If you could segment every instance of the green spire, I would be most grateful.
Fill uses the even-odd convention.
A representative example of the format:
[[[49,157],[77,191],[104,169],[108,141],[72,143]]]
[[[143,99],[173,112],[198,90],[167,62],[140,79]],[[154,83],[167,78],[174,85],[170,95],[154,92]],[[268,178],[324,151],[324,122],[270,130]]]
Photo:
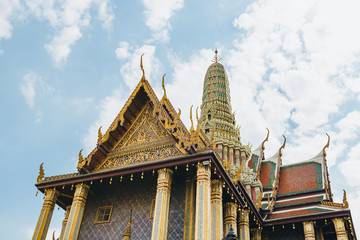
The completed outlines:
[[[217,49],[215,52],[214,63],[210,65],[206,73],[204,81],[203,93],[201,109],[200,124],[201,127],[210,140],[212,136],[212,131],[214,131],[214,142],[239,147],[241,146],[239,128],[236,127],[235,120],[235,115],[232,111],[230,100],[230,94],[228,77],[224,67],[221,63],[219,63],[220,57],[219,59]]]

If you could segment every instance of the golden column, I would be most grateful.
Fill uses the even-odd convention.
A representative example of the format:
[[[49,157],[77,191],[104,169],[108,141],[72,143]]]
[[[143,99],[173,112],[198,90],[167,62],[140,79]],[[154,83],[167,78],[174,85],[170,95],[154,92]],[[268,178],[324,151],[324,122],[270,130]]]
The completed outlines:
[[[66,210],[64,215],[64,219],[62,223],[62,227],[60,235],[59,240],[65,240],[64,237],[65,229],[67,224],[70,211],[71,205],[70,205],[66,207]]]
[[[313,221],[305,221],[307,222],[303,222],[304,230],[305,240],[315,240],[315,236],[314,223]]]
[[[338,240],[348,240],[348,238],[345,227],[343,218],[334,218],[336,219],[332,219],[332,220],[334,224],[335,229],[337,237]]]
[[[57,200],[57,195],[58,197],[59,193],[55,188],[53,189],[46,189],[45,192],[45,198],[41,211],[32,239],[33,240],[44,240],[46,237],[49,226],[53,212],[56,200]]]
[[[170,194],[173,171],[164,167],[163,169],[158,170],[157,190],[156,195],[155,204],[154,215],[151,240],[167,240],[168,222],[169,208]]]
[[[237,204],[236,204],[232,202],[229,202],[225,204],[224,223],[225,237],[228,232],[230,228],[230,224],[232,226],[235,233],[237,233],[237,226],[236,222],[237,216]]]
[[[195,222],[195,240],[207,240],[211,238],[211,216],[210,207],[211,209],[210,200],[210,183],[211,169],[210,164],[204,165],[205,162],[198,162],[197,167],[197,175],[196,198]]]
[[[212,180],[211,183],[211,224],[212,234],[211,239],[214,240],[218,240],[223,238],[223,223],[222,218],[223,214],[222,199],[222,181],[218,179],[216,180]]]
[[[89,189],[89,186],[85,184],[81,183],[76,185],[76,189],[75,191],[73,200],[70,211],[67,225],[66,226],[64,235],[64,239],[69,240],[76,240],[78,237],[79,232],[84,212],[87,197]]]
[[[250,236],[249,221],[249,214],[250,210],[248,209],[241,209],[239,212],[239,220],[238,222],[239,234],[238,238],[244,240],[250,240]]]

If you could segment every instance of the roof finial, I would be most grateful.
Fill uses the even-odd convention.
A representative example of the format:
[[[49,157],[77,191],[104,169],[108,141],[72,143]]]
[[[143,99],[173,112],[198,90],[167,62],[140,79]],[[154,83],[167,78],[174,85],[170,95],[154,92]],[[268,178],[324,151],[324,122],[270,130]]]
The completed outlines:
[[[218,63],[221,59],[222,58],[218,57],[218,51],[216,48],[215,53],[215,57],[213,58],[213,62]]]
[[[262,143],[262,149],[265,149],[265,145],[264,147],[265,142],[267,142],[269,138],[269,134],[270,132],[268,128],[266,126],[267,134],[266,138]]]
[[[43,168],[43,164],[45,163],[41,163],[39,169],[39,174],[37,178],[37,182],[39,183],[39,182],[43,181],[43,179],[45,176],[44,169]]]
[[[162,100],[163,98],[163,100],[167,99],[166,91],[164,81],[164,79],[166,75],[165,73],[162,78],[162,86],[164,93]]]
[[[143,66],[142,58],[144,54],[142,54],[141,57],[140,62],[140,66],[143,73],[143,75],[141,79],[141,81],[145,81],[146,79],[145,78],[145,74]]]
[[[282,155],[282,154],[281,150],[285,148],[286,142],[286,137],[283,135],[282,135],[284,139],[284,142],[282,146],[280,147],[279,152],[280,158]]]
[[[323,155],[326,156],[327,154],[325,150],[325,149],[329,147],[330,142],[330,138],[329,134],[326,133],[327,137],[328,137],[328,141],[326,145],[324,146],[323,151]]]
[[[192,116],[192,112],[193,104],[190,109],[190,116],[191,124],[190,133],[193,133],[194,131],[193,121]]]

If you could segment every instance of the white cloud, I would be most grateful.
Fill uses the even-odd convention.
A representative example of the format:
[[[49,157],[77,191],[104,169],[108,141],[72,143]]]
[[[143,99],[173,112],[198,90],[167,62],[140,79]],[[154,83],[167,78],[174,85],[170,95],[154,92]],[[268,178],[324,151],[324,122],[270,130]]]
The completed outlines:
[[[190,106],[194,104],[193,113],[194,115],[196,107],[199,107],[199,116],[200,114],[200,108],[202,96],[201,94],[203,87],[203,82],[207,68],[210,66],[214,54],[213,50],[207,49],[203,49],[195,53],[186,61],[180,59],[173,55],[169,56],[174,71],[172,75],[165,78],[165,86],[168,98],[172,103],[177,112],[179,107],[182,111],[181,118],[189,129],[191,125],[190,120]],[[160,92],[162,97],[162,90],[159,89],[158,92]]]
[[[41,80],[40,76],[33,72],[30,72],[23,77],[23,80],[21,84],[20,85],[20,89],[22,94],[25,98],[26,102],[27,103],[29,107],[33,109],[35,105],[35,97],[36,95],[35,84],[40,78]]]
[[[121,85],[116,88],[111,94],[111,95],[104,98],[97,107],[98,117],[90,127],[82,142],[89,153],[96,146],[98,130],[101,125],[103,133],[108,129],[110,125],[122,108],[126,100],[130,97],[130,93],[140,81],[142,74],[140,67],[140,57],[144,52],[143,61],[143,67],[144,65],[146,79],[149,81],[152,79],[160,76],[160,71],[161,65],[160,61],[156,58],[155,53],[156,47],[151,45],[144,45],[135,49],[129,53],[129,51],[133,49],[127,42],[120,42],[120,48],[115,50],[115,53],[119,59],[127,61],[122,66],[120,70],[122,76],[128,89]],[[123,49],[125,47],[126,57],[123,54]]]
[[[108,30],[112,30],[112,23],[114,16],[109,1],[91,0],[79,0],[75,1],[71,0],[65,0],[60,2],[44,0],[27,0],[26,5],[30,14],[35,16],[42,21],[48,21],[54,31],[54,35],[49,43],[45,44],[45,47],[51,56],[56,66],[59,67],[63,67],[71,51],[71,47],[83,36],[82,31],[90,25],[91,19],[91,7],[94,6],[98,11],[99,20],[101,21],[104,28]]]
[[[340,164],[340,168],[341,172],[346,179],[348,184],[351,186],[358,187],[360,190],[360,176],[359,172],[360,168],[360,162],[359,158],[360,154],[360,143],[358,143],[358,144],[352,147],[350,151],[347,155],[345,161]]]
[[[169,41],[169,30],[171,30],[171,26],[169,20],[173,16],[175,12],[183,8],[184,2],[183,0],[142,0],[145,8],[144,14],[146,19],[146,24],[150,29],[153,33],[154,40]]]
[[[78,40],[82,37],[80,30],[77,26],[70,26],[72,27],[67,27],[62,29],[58,34],[58,35],[54,37],[50,43],[45,45],[45,47],[48,51],[52,57],[55,63],[55,65],[59,67],[64,65],[69,54],[70,54],[71,50],[71,46]]]
[[[355,74],[359,69],[355,63],[359,61],[360,39],[360,32],[355,30],[355,22],[360,21],[360,17],[354,10],[359,3],[351,0],[340,3],[336,1],[312,1],[308,0],[295,2],[272,0],[264,0],[255,2],[247,7],[247,11],[234,20],[234,26],[243,32],[242,38],[234,41],[234,46],[225,62],[230,68],[232,89],[241,89],[241,94],[233,94],[233,107],[237,112],[237,117],[243,126],[242,131],[242,137],[252,142],[259,141],[260,134],[255,130],[268,126],[277,139],[275,148],[269,141],[269,149],[273,151],[277,150],[281,141],[281,133],[285,133],[288,137],[288,143],[284,158],[289,156],[290,162],[305,160],[321,150],[326,141],[322,140],[326,131],[334,127],[330,121],[332,115],[338,112],[343,103],[359,92],[356,82],[360,76]],[[344,138],[345,132],[333,132],[337,139],[332,146],[344,151],[345,145],[339,138]],[[342,152],[330,151],[338,157]],[[314,141],[322,141],[316,145]],[[331,164],[336,163],[333,158]]]
[[[85,147],[85,149],[89,154],[95,146],[97,141],[98,130],[101,125],[103,134],[110,126],[112,122],[120,111],[125,103],[127,95],[125,91],[120,87],[111,92],[113,93],[101,101],[97,108],[98,115],[98,119],[90,126],[88,132],[84,137],[82,142]]]
[[[115,52],[117,59],[121,59],[120,60],[129,58],[131,54],[130,55],[129,49],[130,51],[129,47],[129,43],[125,41],[121,41],[119,44],[119,46],[115,51]]]
[[[125,54],[126,58],[126,63],[124,63],[120,69],[120,72],[126,84],[130,89],[134,89],[137,84],[140,80],[142,75],[142,71],[140,69],[140,56],[144,53],[143,59],[143,63],[145,74],[146,79],[151,83],[154,78],[160,78],[161,74],[161,70],[162,66],[159,60],[155,55],[156,47],[155,45],[148,45],[146,44],[133,50],[132,52],[128,52],[133,48],[128,46],[126,42],[121,42],[126,47],[116,49],[115,53],[118,58],[121,59],[121,55],[120,57],[119,54]]]
[[[12,35],[13,27],[11,22],[12,20],[17,18],[21,18],[18,13],[20,13],[22,9],[22,5],[21,5],[19,0],[15,0],[11,1],[0,1],[0,43],[2,39],[10,39]],[[2,52],[2,50],[0,50],[0,55]]]
[[[25,74],[20,85],[20,90],[25,99],[28,105],[32,110],[35,106],[35,97],[39,94],[43,95],[52,93],[55,90],[50,86],[43,80],[41,76],[34,72],[30,71],[29,73]]]

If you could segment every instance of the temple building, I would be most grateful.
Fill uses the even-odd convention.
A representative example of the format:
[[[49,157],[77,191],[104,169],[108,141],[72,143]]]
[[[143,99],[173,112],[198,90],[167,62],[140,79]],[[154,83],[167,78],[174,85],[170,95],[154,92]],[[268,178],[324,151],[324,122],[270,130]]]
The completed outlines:
[[[167,96],[163,77],[162,81],[164,94],[159,100],[146,78],[141,55],[140,66],[143,76],[125,104],[108,129],[103,133],[99,127],[96,147],[85,157],[80,150],[77,172],[68,174],[53,176],[45,176],[42,163],[35,187],[44,194],[44,200],[34,232],[32,240],[45,240],[55,205],[65,210],[61,232],[53,235],[53,239],[68,240],[100,240],[104,239],[141,240],[147,239],[156,240],[176,239],[195,240],[222,240],[227,234],[227,239],[256,240],[290,240],[304,239],[309,240],[356,239],[345,190],[342,203],[334,203],[331,190],[326,157],[326,151],[330,143],[330,136],[318,154],[309,160],[289,165],[282,164],[282,153],[286,145],[286,139],[271,158],[265,158],[265,148],[270,132],[264,126],[264,137],[260,146],[253,151],[250,145],[243,145],[240,135],[240,130],[235,120],[235,115],[231,107],[229,81],[224,67],[219,61],[216,50],[215,57],[205,75],[200,112],[190,110],[191,128],[187,129],[181,119],[181,109],[176,111]]]

